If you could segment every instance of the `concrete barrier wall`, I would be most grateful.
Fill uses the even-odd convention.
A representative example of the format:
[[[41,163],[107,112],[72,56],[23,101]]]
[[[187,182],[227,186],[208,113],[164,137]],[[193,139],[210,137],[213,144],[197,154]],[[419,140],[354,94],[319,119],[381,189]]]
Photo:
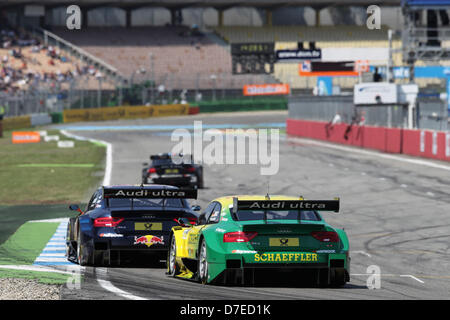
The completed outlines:
[[[43,114],[32,114],[31,117],[31,125],[34,126],[38,126],[50,124],[52,123],[52,119],[50,115],[46,113],[41,113]]]
[[[18,129],[27,128],[31,127],[31,117],[29,116],[19,116],[15,117],[8,117],[3,119],[3,130],[13,130]]]
[[[75,109],[68,109],[63,111],[63,119],[64,123],[74,122],[95,121],[101,121],[123,119],[138,119],[152,117],[160,117],[184,115],[188,115],[190,109],[188,104],[175,104],[173,105],[162,105],[140,106],[129,106],[109,107],[97,108]]]
[[[450,133],[441,131],[419,130],[366,126],[352,126],[345,139],[345,134],[349,126],[348,124],[338,124],[327,129],[327,122],[305,120],[293,119],[287,119],[286,127],[287,134],[326,141],[382,151],[382,152],[404,154],[446,161],[450,161]]]

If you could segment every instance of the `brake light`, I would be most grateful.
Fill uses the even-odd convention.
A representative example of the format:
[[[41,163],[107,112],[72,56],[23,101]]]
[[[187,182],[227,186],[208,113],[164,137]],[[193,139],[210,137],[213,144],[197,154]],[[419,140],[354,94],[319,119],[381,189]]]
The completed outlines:
[[[196,225],[197,223],[198,222],[196,217],[188,217],[188,219],[192,225]]]
[[[153,167],[149,169],[148,172],[149,173],[156,173],[156,169]]]
[[[121,223],[124,219],[125,218],[102,217],[104,218],[98,218],[94,220],[94,227],[114,227]]]
[[[196,217],[187,217],[187,218],[189,221],[191,225],[196,225],[198,221]],[[176,219],[174,219],[172,220],[184,227],[190,227],[187,225],[181,224],[179,221],[180,218]]]
[[[318,240],[322,242],[339,242],[339,237],[337,233],[333,231],[313,231],[315,232],[311,232],[311,236]]]
[[[233,232],[225,233],[223,237],[223,242],[248,242],[257,236],[257,232],[245,232],[239,231],[237,232]]]
[[[188,172],[195,172],[195,167],[187,167],[186,170]]]

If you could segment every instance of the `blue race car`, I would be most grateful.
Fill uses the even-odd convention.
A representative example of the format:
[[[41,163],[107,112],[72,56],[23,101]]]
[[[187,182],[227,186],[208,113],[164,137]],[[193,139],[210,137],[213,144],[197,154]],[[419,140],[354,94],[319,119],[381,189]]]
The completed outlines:
[[[169,237],[172,227],[179,225],[178,218],[187,218],[193,225],[197,222],[199,206],[190,207],[186,199],[197,199],[197,190],[193,189],[185,190],[173,186],[159,185],[141,185],[139,186],[117,186],[101,187],[95,191],[84,212],[76,205],[72,205],[68,208],[80,212],[77,216],[70,219],[67,232],[67,254],[68,260],[83,265],[101,266],[120,265],[122,261],[127,261],[134,257],[151,256],[145,261],[151,261],[153,257],[155,262],[166,258],[169,245]]]

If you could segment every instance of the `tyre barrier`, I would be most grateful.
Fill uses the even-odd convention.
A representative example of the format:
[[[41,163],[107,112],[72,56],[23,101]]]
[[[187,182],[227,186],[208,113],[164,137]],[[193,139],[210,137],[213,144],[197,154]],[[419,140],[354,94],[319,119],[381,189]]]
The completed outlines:
[[[364,148],[377,150],[382,152],[403,154],[445,161],[450,161],[450,132],[426,130],[393,128],[366,126],[343,124],[330,125],[326,122],[295,119],[287,119],[286,124],[286,131],[288,135],[298,136]]]

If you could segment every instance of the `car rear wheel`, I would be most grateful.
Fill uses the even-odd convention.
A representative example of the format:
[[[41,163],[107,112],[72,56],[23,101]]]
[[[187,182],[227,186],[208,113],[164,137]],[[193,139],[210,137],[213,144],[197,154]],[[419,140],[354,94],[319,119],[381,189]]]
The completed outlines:
[[[78,264],[81,266],[85,266],[86,264],[86,259],[83,250],[83,246],[81,245],[81,241],[80,237],[78,237],[77,246],[77,256]]]
[[[197,186],[198,189],[202,189],[204,188],[203,175],[199,175],[197,179],[198,179]]]
[[[206,243],[203,239],[200,248],[200,250],[198,262],[198,276],[199,280],[202,284],[206,284],[208,279],[209,269],[208,271],[207,252]]]
[[[92,264],[92,260],[86,251],[86,246],[82,244],[82,233],[81,235],[79,231],[78,233],[77,242],[77,256],[78,264],[81,266],[86,266]]]
[[[176,262],[176,241],[174,236],[172,236],[170,247],[168,253],[167,261],[168,269],[168,273],[169,275],[174,277],[178,274],[179,274],[178,266]]]

